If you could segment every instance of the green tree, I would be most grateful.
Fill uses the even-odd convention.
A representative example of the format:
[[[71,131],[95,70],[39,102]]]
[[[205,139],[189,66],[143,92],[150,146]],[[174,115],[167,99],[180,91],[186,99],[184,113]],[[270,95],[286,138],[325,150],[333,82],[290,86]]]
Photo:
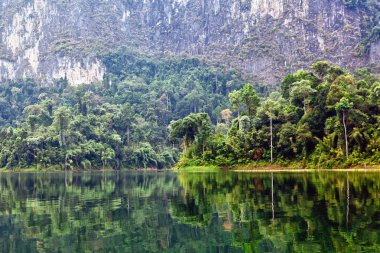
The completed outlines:
[[[240,118],[241,108],[243,104],[242,96],[241,94],[241,90],[235,90],[229,93],[229,100],[233,107],[238,113],[238,119]],[[239,125],[239,130],[240,128],[240,123]]]
[[[290,93],[290,98],[293,102],[298,99],[302,100],[303,106],[304,114],[305,116],[307,112],[307,108],[310,102],[310,96],[317,91],[311,87],[311,82],[307,80],[300,80],[302,81],[295,82],[292,87]]]
[[[101,154],[101,158],[103,165],[103,169],[107,168],[106,167],[108,162],[113,160],[115,157],[115,151],[111,148],[106,148],[102,150]]]
[[[60,139],[60,144],[61,146],[65,146],[66,145],[65,136],[65,132],[69,124],[70,120],[71,111],[66,107],[59,107],[54,113],[53,119],[53,124],[55,128],[59,133]]]
[[[342,115],[342,120],[344,129],[345,147],[346,158],[348,159],[349,155],[349,153],[348,148],[349,150],[348,144],[347,125],[346,120],[348,112],[353,108],[353,104],[348,98],[344,97],[340,99],[340,100],[335,106],[336,111]]]
[[[331,64],[328,62],[324,61],[320,61],[315,63],[312,65],[312,68],[315,74],[321,79],[322,79],[328,74],[328,70],[331,68]]]
[[[279,108],[280,107],[279,98],[280,97],[278,93],[272,93],[269,98],[264,101],[261,106],[261,109],[264,114],[268,117],[269,121],[269,125],[270,145],[270,160],[272,164],[274,160],[273,153],[274,144],[273,143],[274,136],[273,131],[273,120],[277,118],[276,112]]]
[[[250,117],[254,116],[259,105],[260,99],[257,94],[255,89],[254,89],[252,84],[247,83],[240,91],[241,99],[245,104],[247,108],[248,114],[249,118]],[[237,95],[235,95],[233,94],[230,98],[231,101],[231,97],[233,98],[231,102],[235,102],[236,99],[238,99],[233,97]]]
[[[201,132],[208,132],[210,125],[209,120],[209,116],[204,113],[200,113],[196,114],[192,114],[180,120],[172,122],[170,125],[171,129],[169,139],[173,141],[178,138],[184,138],[184,148],[186,153],[188,148],[194,141],[196,136]]]

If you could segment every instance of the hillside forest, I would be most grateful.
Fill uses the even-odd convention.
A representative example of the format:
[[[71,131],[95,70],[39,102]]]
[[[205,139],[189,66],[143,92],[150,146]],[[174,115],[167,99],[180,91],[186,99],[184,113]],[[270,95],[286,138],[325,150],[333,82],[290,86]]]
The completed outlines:
[[[124,51],[103,56],[103,62],[107,69],[103,82],[71,86],[65,78],[57,79],[53,86],[30,79],[26,79],[3,82],[0,86],[0,168],[17,169],[94,169],[111,168],[115,169],[128,168],[168,168],[174,165],[178,159],[180,150],[178,144],[170,142],[168,126],[172,120],[180,119],[192,113],[205,112],[214,123],[220,121],[220,110],[229,107],[228,94],[235,89],[241,88],[244,83],[243,79],[238,73],[231,71],[226,72],[216,67],[210,67],[195,59],[158,59]]]
[[[326,62],[315,63],[310,70],[300,70],[284,78],[278,91],[271,92],[264,84],[251,84],[237,72],[209,66],[196,59],[171,58],[160,59],[123,51],[104,56],[103,61],[107,68],[103,82],[73,86],[64,78],[55,81],[54,85],[49,85],[30,79],[7,81],[0,84],[0,168],[15,169],[79,169],[170,168],[177,164],[181,167],[207,165],[228,166],[257,163],[267,164],[272,163],[284,165],[294,163],[310,166],[328,167],[380,163],[380,113],[380,77],[371,73],[366,68],[351,72]]]

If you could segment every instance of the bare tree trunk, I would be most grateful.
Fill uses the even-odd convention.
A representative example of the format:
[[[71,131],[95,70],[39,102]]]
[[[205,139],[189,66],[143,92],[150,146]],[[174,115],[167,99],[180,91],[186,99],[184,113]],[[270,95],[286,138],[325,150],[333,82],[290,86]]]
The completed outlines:
[[[67,172],[65,168],[65,189],[68,185],[67,180]]]
[[[64,153],[65,159],[65,163],[64,167],[66,168],[64,168],[66,173],[67,168],[67,151],[65,146],[64,148]]]
[[[241,137],[242,135],[241,127],[240,116],[240,112],[238,109],[238,129],[240,133]]]
[[[60,124],[59,122],[60,126],[60,133],[61,145],[64,146],[65,146],[64,130],[63,124],[62,122],[63,120],[61,116],[60,117]]]
[[[271,116],[270,119],[270,139],[271,155],[271,163],[273,163],[273,120]]]
[[[130,128],[131,127],[127,126],[127,143],[129,146],[130,138]]]
[[[350,196],[349,180],[349,176],[347,171],[347,174],[347,199],[346,214],[346,228],[348,231],[349,221],[349,212]]]
[[[304,114],[305,116],[307,112],[306,111],[306,103],[305,102],[303,103],[304,107],[303,110],[304,108]]]
[[[187,150],[189,143],[187,136],[187,134],[186,132],[184,139],[184,147],[185,155],[187,152]]]
[[[348,144],[347,133],[347,129],[345,119],[345,113],[343,110],[342,114],[343,122],[345,137],[345,146],[346,158],[348,159],[349,156],[348,151]]]
[[[36,170],[38,170],[38,162],[37,151],[35,151],[35,155],[34,153],[36,164]]]
[[[271,174],[271,198],[272,214],[272,222],[274,222],[274,184],[273,171]]]

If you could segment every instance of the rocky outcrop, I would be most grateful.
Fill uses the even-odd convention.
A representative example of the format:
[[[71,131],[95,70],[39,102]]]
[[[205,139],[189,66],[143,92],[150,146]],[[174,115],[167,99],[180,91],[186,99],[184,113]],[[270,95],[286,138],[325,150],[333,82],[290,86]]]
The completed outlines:
[[[77,84],[102,80],[105,70],[100,58],[102,54],[124,47],[146,53],[183,55],[200,57],[209,62],[240,70],[254,81],[275,84],[285,73],[306,66],[317,60],[326,59],[350,69],[371,64],[378,64],[380,51],[379,41],[372,44],[368,55],[358,56],[355,47],[362,39],[368,16],[365,8],[347,8],[341,0],[191,0],[27,0],[0,0],[1,25],[0,30],[0,75],[2,79],[25,77],[34,77],[46,82],[66,76],[71,84]]]

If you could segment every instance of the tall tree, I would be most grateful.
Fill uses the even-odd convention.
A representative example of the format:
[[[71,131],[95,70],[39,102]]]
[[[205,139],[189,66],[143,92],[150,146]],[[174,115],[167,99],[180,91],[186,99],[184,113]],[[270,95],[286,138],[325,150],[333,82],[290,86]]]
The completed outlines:
[[[256,92],[256,90],[254,89],[252,84],[248,83],[240,90],[241,97],[242,95],[242,100],[245,104],[247,108],[248,116],[250,117],[254,116],[259,105],[260,99]]]
[[[67,152],[67,148],[65,138],[65,132],[68,127],[70,119],[71,111],[66,107],[60,107],[54,112],[53,119],[53,125],[55,128],[59,133],[59,141],[60,145],[64,152],[65,170],[67,169],[67,163],[68,159]]]
[[[229,93],[229,100],[233,107],[238,113],[238,127],[239,131],[241,130],[240,117],[241,108],[243,103],[242,99],[241,92],[240,90],[235,90]]]
[[[196,135],[203,131],[203,129],[209,129],[210,123],[209,116],[205,113],[200,113],[196,114],[192,114],[180,120],[172,122],[170,125],[171,130],[169,138],[173,141],[178,138],[184,138],[184,147],[186,153],[188,147],[192,144],[195,139]]]
[[[317,91],[311,87],[311,81],[307,80],[300,80],[302,81],[295,82],[292,87],[290,93],[290,98],[293,102],[298,99],[302,100],[303,106],[304,114],[305,116],[307,112],[307,108],[310,102],[310,96]]]
[[[348,159],[349,155],[348,144],[347,125],[346,121],[348,112],[353,108],[353,104],[348,98],[344,97],[340,99],[340,100],[335,106],[336,111],[342,115],[342,120],[344,129],[345,147],[346,158]]]
[[[59,107],[54,113],[53,125],[54,125],[56,129],[59,133],[60,138],[59,138],[61,147],[62,146],[65,146],[65,132],[69,124],[69,123],[71,112],[67,107]]]
[[[261,108],[261,109],[268,118],[269,119],[270,141],[270,160],[272,164],[274,160],[273,149],[274,148],[273,141],[273,136],[274,138],[273,131],[273,120],[277,118],[276,114],[276,110],[277,110],[280,104],[279,105],[280,95],[277,93],[272,93],[269,98],[262,103]]]

